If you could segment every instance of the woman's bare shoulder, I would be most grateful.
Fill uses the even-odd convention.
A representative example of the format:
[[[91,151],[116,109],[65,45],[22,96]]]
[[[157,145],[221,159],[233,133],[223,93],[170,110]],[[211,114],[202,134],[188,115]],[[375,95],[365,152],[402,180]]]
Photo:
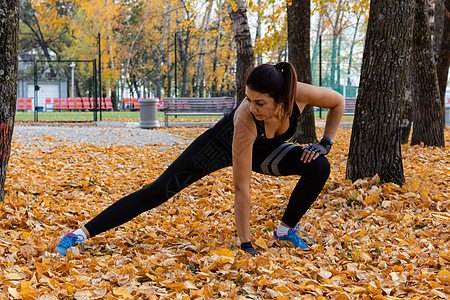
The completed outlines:
[[[237,133],[241,135],[248,135],[249,138],[254,137],[256,137],[257,134],[256,125],[253,119],[249,110],[248,103],[244,102],[239,105],[234,115],[234,120],[233,118],[235,129],[235,134]]]

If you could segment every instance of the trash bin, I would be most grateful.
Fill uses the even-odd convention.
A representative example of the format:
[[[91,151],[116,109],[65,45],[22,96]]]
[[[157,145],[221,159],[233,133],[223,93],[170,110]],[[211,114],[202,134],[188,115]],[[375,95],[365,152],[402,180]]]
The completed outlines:
[[[35,109],[35,111],[39,112],[43,112],[44,110],[42,106],[36,106]]]
[[[450,103],[446,103],[445,106],[445,126],[450,127]]]
[[[157,105],[159,101],[154,99],[139,99],[138,101],[140,105],[140,120],[139,127],[144,128],[156,128],[160,127],[157,116]]]

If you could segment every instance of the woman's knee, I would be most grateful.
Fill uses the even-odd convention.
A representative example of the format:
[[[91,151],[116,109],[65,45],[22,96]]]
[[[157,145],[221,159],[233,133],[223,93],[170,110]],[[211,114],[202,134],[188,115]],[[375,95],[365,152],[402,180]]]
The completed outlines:
[[[311,175],[312,176],[323,178],[324,180],[328,179],[328,178],[330,174],[330,164],[328,160],[325,156],[321,155],[316,159],[310,162],[308,166],[308,170],[307,174]]]

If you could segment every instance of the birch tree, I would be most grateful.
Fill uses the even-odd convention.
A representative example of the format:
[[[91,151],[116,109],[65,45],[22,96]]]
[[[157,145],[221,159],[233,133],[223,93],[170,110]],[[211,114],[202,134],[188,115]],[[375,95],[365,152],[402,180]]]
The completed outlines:
[[[235,40],[237,54],[236,67],[236,94],[238,103],[245,97],[245,78],[246,72],[254,66],[254,54],[248,22],[245,5],[243,0],[236,0],[234,5],[229,4],[229,14],[231,19]]]
[[[255,45],[257,45],[261,39],[262,37],[261,31],[262,29],[263,16],[264,14],[262,6],[262,0],[257,0],[257,10],[256,8],[257,16],[257,22],[255,38]],[[261,51],[255,51],[256,53],[256,64],[258,65],[262,64],[262,55]]]

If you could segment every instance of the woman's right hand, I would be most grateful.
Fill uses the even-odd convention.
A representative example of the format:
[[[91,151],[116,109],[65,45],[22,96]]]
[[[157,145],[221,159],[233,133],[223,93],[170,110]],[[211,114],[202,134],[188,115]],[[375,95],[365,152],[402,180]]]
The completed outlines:
[[[247,253],[248,253],[254,256],[261,254],[255,250],[252,245],[251,242],[246,242],[241,244],[241,249]]]

